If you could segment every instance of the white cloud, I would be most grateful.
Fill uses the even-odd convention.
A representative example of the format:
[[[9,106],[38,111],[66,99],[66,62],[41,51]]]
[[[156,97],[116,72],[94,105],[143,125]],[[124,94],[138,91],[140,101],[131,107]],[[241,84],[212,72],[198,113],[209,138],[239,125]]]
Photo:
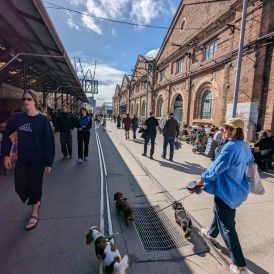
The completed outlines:
[[[68,12],[67,13],[67,24],[69,27],[70,28],[75,29],[79,31],[81,30],[80,26],[75,22],[72,14]]]
[[[165,11],[164,6],[164,1],[154,0],[134,0],[132,3],[132,9],[130,14],[131,20],[132,18],[134,22],[141,24],[149,24],[152,20],[156,18]]]
[[[81,7],[82,11],[90,15],[91,17],[82,15],[82,22],[84,26],[98,34],[103,34],[102,25],[103,20],[97,19],[92,17],[101,17],[113,20],[129,21],[133,23],[142,24],[150,24],[152,21],[160,16],[163,16],[169,13],[174,13],[174,5],[171,0],[105,0],[70,0],[70,5]],[[116,31],[113,27],[112,31],[112,35],[116,37]]]
[[[100,35],[104,34],[103,33],[102,30],[100,26],[96,25],[95,20],[91,17],[84,15],[82,15],[81,18],[84,25],[86,27],[92,31]]]
[[[150,60],[155,59],[159,51],[159,48],[155,49],[153,49],[148,51],[145,55],[146,58]]]

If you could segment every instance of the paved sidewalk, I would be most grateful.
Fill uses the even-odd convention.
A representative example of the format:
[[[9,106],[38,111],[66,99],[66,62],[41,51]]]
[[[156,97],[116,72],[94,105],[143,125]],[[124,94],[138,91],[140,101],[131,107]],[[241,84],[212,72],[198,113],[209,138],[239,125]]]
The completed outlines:
[[[258,274],[274,273],[274,233],[272,233],[274,222],[274,203],[273,199],[274,195],[274,173],[261,174],[266,191],[266,194],[262,196],[250,195],[247,200],[237,211],[236,223],[239,236],[250,272]],[[108,122],[107,126],[109,135],[125,162],[127,163],[129,168],[135,163],[128,155],[130,150],[165,188],[171,191],[172,196],[178,199],[182,198],[187,193],[176,190],[185,186],[187,182],[197,179],[200,175],[211,163],[210,159],[203,156],[192,153],[190,145],[184,143],[181,150],[175,151],[174,162],[172,163],[161,158],[162,148],[162,136],[158,135],[156,141],[155,160],[151,160],[141,155],[143,151],[143,140],[139,138],[136,142],[125,140],[124,134],[124,130],[118,130],[113,123]],[[202,195],[193,195],[184,201],[184,205],[191,214],[204,228],[210,225],[212,218],[213,197],[204,192]],[[161,199],[159,195],[150,195],[147,199],[153,202]],[[221,238],[217,239],[223,247],[225,246]],[[144,193],[152,193],[144,187]],[[226,249],[222,248],[221,251],[225,253]],[[209,273],[221,273],[217,271]],[[207,273],[206,271],[196,273]],[[125,148],[121,143],[125,144]],[[131,171],[134,172],[134,167]]]

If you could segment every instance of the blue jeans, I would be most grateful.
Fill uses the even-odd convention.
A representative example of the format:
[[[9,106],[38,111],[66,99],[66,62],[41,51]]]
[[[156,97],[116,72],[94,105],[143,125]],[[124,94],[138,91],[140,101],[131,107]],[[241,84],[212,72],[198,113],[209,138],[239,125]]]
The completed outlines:
[[[214,218],[209,231],[209,236],[216,238],[218,235],[220,233],[228,249],[232,261],[236,266],[241,267],[245,267],[246,263],[241,247],[235,227],[235,219],[236,209],[232,209],[225,204],[221,199],[216,196],[214,198],[215,207],[214,205]]]
[[[136,134],[137,128],[133,128],[132,126],[133,135],[133,139],[136,139]]]
[[[148,135],[150,136],[145,136],[144,150],[144,154],[147,154],[147,147],[150,140],[151,142],[150,156],[153,156],[154,152],[155,144],[156,135]]]
[[[170,155],[169,159],[173,160],[174,151],[174,147],[175,137],[167,136],[165,136],[164,139],[163,150],[163,154],[161,155],[165,158],[166,156],[168,143],[170,146]]]

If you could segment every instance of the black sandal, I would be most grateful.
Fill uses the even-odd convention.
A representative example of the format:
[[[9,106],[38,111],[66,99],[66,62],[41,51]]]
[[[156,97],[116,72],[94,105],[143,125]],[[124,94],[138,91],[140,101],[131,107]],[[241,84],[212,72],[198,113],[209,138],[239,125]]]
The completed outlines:
[[[38,216],[31,216],[25,228],[25,230],[31,230],[35,228],[37,226],[39,218]],[[29,227],[27,226],[32,225]]]

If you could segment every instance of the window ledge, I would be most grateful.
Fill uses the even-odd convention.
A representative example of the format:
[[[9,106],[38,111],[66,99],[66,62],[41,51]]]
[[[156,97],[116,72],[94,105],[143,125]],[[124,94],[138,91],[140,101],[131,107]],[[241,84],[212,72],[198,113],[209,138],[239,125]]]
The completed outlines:
[[[211,119],[194,119],[193,122],[194,123],[208,124],[212,124],[213,122],[213,120]]]

